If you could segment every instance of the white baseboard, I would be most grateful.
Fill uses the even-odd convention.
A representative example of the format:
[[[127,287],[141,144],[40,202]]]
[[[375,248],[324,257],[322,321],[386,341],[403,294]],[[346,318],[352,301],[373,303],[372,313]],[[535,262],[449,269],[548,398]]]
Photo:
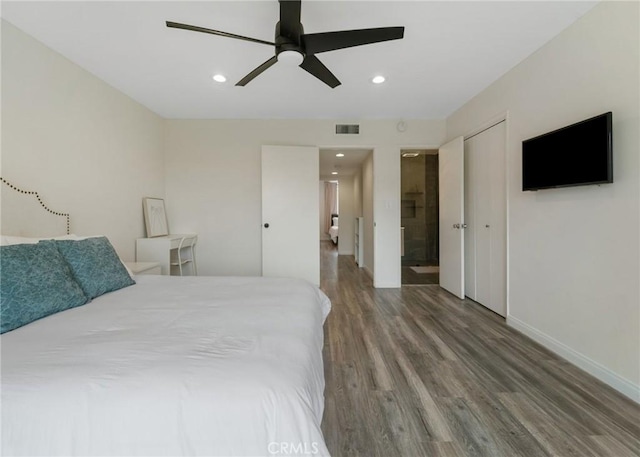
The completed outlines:
[[[506,319],[507,325],[519,331],[558,355],[562,357],[636,402],[640,404],[640,387],[603,366],[548,335],[518,319],[509,315]]]

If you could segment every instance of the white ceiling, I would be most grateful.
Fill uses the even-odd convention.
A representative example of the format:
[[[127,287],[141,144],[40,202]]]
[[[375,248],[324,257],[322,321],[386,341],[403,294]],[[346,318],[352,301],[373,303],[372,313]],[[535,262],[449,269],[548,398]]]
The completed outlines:
[[[353,148],[347,149],[336,148],[334,149],[321,149],[319,155],[319,166],[320,176],[324,178],[337,179],[343,176],[351,176],[360,170],[365,159],[373,151],[370,149],[357,149]],[[338,172],[337,176],[331,175],[332,170]],[[345,157],[335,157],[339,153],[343,153]]]
[[[320,1],[302,0],[302,22],[307,33],[388,26],[405,26],[405,39],[318,54],[319,59],[343,82],[337,89],[331,89],[301,69],[276,64],[245,87],[234,87],[235,82],[273,55],[273,47],[200,33],[165,28],[166,19],[272,41],[280,9],[275,1],[203,1],[19,2],[2,1],[2,17],[158,114],[166,118],[326,118],[340,119],[405,118],[442,119],[446,117],[593,7],[595,2],[542,2]],[[223,84],[214,83],[210,77],[215,73],[224,73],[229,81]],[[387,82],[379,87],[369,81],[376,74],[387,76]]]

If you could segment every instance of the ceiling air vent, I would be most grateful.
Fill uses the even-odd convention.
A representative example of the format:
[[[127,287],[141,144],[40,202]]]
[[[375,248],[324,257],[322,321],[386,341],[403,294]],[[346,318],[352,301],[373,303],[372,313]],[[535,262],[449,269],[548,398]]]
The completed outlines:
[[[336,134],[349,134],[358,135],[359,133],[359,125],[357,124],[336,124]]]

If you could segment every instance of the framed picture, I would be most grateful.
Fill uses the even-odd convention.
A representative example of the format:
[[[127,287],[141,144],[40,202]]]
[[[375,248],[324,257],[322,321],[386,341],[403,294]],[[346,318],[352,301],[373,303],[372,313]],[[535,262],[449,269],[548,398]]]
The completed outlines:
[[[145,222],[146,234],[148,238],[154,237],[165,236],[169,234],[168,229],[168,224],[165,209],[164,200],[157,198],[143,198],[143,210]]]

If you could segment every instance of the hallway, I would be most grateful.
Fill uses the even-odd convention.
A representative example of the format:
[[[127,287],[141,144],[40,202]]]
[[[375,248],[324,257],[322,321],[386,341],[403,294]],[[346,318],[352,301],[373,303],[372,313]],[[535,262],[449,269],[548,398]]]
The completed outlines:
[[[640,406],[505,325],[504,319],[470,300],[460,300],[436,286],[375,289],[366,273],[355,265],[353,256],[339,256],[331,242],[321,242],[321,288],[332,300],[332,310],[325,325],[324,361],[326,382],[323,433],[332,456],[409,456],[488,456],[581,456],[623,457],[640,455]]]

